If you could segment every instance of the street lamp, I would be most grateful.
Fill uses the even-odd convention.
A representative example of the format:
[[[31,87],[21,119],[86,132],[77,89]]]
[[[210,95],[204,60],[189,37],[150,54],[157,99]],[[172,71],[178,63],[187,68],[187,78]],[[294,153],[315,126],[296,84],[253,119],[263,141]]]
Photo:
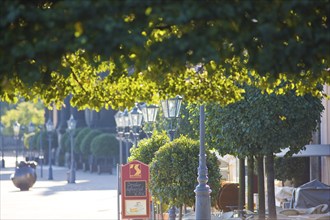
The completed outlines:
[[[4,151],[3,136],[3,132],[4,126],[1,121],[0,123],[0,128],[1,142],[2,159],[2,168],[5,168]]]
[[[43,161],[44,157],[43,148],[43,128],[45,128],[41,125],[39,125],[40,133],[40,139],[39,154],[40,169],[40,175],[42,179],[43,176]]]
[[[140,130],[142,123],[143,115],[141,111],[139,109],[137,103],[136,103],[134,107],[129,113],[129,120],[131,129],[134,139],[134,143],[136,148],[138,147],[137,144]]]
[[[31,121],[28,126],[28,131],[31,136],[32,134],[33,133],[35,129],[35,126]],[[29,159],[32,159],[30,157],[32,157],[31,149],[32,145],[31,147],[32,143],[32,140],[30,136],[29,141],[29,151],[30,151]]]
[[[199,160],[198,175],[197,179],[199,184],[196,187],[195,191],[196,198],[195,205],[195,209],[196,219],[203,219],[210,220],[211,218],[211,204],[210,195],[211,191],[209,186],[207,185],[208,179],[208,169],[206,165],[205,141],[205,120],[204,105],[200,105],[200,141]]]
[[[121,111],[119,111],[115,114],[114,119],[115,117],[116,127],[119,143],[119,160],[120,166],[122,163],[122,143],[124,136],[124,123],[123,112]]]
[[[52,163],[52,158],[51,145],[51,141],[52,137],[51,137],[54,130],[54,126],[53,123],[50,118],[49,118],[46,124],[46,129],[48,133],[48,137],[49,145],[48,151],[49,157],[48,156],[49,163],[49,167],[48,180],[53,180],[53,176]]]
[[[140,104],[140,108],[142,112],[143,116],[143,120],[147,125],[148,127],[146,128],[144,128],[144,131],[146,132],[148,139],[151,136],[152,132],[152,128],[149,128],[150,125],[156,121],[156,118],[159,107],[156,105],[146,105],[145,103],[141,105]]]
[[[126,150],[126,155],[128,159],[129,153],[129,147],[130,131],[130,125],[129,114],[127,109],[126,108],[122,114],[124,127],[124,129],[123,130],[125,139],[126,141],[125,140]]]
[[[168,131],[170,135],[170,140],[172,141],[174,138],[175,131],[176,129],[173,125],[173,123],[179,116],[182,100],[182,97],[178,95],[174,98],[163,100],[161,102],[164,117],[170,121],[169,129]]]
[[[164,117],[168,120],[170,121],[169,129],[168,130],[170,137],[170,141],[173,141],[175,132],[176,131],[176,127],[174,127],[173,122],[174,121],[179,117],[180,110],[182,101],[182,97],[178,95],[174,98],[172,98],[164,100],[161,101],[162,108]],[[169,211],[169,219],[171,220],[175,220],[176,217],[175,208],[176,207],[172,206]]]
[[[19,165],[18,164],[18,143],[20,128],[20,124],[16,121],[13,125],[14,134],[16,141],[16,153],[15,151],[16,157],[16,162],[15,166]]]
[[[75,183],[75,173],[74,156],[74,139],[73,141],[74,132],[76,128],[77,121],[74,118],[72,114],[71,114],[70,118],[67,122],[68,128],[70,132],[71,144],[71,161],[70,176],[68,180],[69,183]]]

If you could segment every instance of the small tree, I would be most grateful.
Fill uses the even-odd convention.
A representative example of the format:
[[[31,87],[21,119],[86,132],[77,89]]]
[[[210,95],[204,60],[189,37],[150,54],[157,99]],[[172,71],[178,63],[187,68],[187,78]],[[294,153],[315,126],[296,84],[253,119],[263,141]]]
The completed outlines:
[[[85,127],[80,130],[76,131],[76,135],[75,140],[74,149],[75,153],[79,153],[80,154],[82,153],[80,147],[80,146],[82,142],[82,141],[91,130],[89,127]]]
[[[274,153],[278,153],[283,149],[289,147],[291,153],[295,153],[301,150],[312,138],[312,134],[320,120],[320,116],[323,109],[321,100],[308,94],[301,96],[296,96],[294,92],[289,92],[288,94],[276,96],[275,94],[263,94],[258,88],[245,86],[246,93],[244,99],[240,101],[218,109],[217,112],[217,123],[216,127],[220,131],[213,136],[219,135],[219,137],[225,144],[218,146],[232,146],[238,155],[251,156],[256,156],[258,161],[257,166],[263,166],[263,157],[266,156],[265,167],[267,176],[268,202],[269,218],[276,218],[274,183]],[[259,217],[263,217],[264,213],[263,200],[261,193],[265,190],[259,189]],[[258,167],[258,185],[260,186],[262,180],[263,167]],[[210,133],[212,136],[212,129]]]
[[[91,144],[94,138],[103,133],[102,132],[102,131],[95,129],[93,129],[84,137],[80,145],[81,151],[82,153],[83,151],[85,155],[89,155],[88,157],[88,161],[91,173],[93,171],[94,161],[94,155],[92,155],[91,148]]]
[[[157,152],[150,166],[151,179],[150,186],[152,193],[158,200],[162,200],[165,203],[180,207],[185,204],[191,206],[193,206],[195,202],[195,195],[194,190],[197,184],[197,171],[199,160],[199,142],[188,138],[184,136],[180,136],[180,137],[171,142],[169,142],[160,148]],[[213,205],[216,205],[216,196],[218,192],[220,183],[220,177],[219,166],[216,155],[207,151],[207,164],[209,175],[209,179],[208,183],[212,191],[211,196]],[[180,211],[180,217],[183,215]]]
[[[138,143],[138,147],[134,146],[131,150],[131,155],[128,159],[128,161],[138,160],[146,164],[150,164],[155,155],[155,154],[158,150],[158,149],[170,141],[169,137],[168,136],[165,131],[158,133],[156,130],[150,139],[143,139]]]
[[[86,162],[91,153],[91,144],[94,138],[96,138],[98,135],[102,134],[102,131],[94,129],[92,130],[89,131],[89,132],[82,140],[79,147],[83,157],[83,160]]]
[[[94,138],[91,143],[91,150],[92,154],[96,157],[102,158],[106,157],[110,157],[112,156],[116,158],[118,157],[118,153],[119,145],[118,140],[117,140],[115,135],[113,134],[103,133],[105,134],[101,134]]]

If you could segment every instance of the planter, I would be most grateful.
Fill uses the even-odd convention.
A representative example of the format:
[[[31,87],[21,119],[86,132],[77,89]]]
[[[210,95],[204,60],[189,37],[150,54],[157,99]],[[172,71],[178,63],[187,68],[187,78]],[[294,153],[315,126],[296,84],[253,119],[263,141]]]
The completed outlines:
[[[26,191],[33,186],[36,181],[37,177],[36,172],[36,165],[37,165],[35,161],[28,161],[30,162],[21,161],[17,167],[15,169],[15,173],[12,174],[10,178],[15,186],[21,190],[22,191]]]

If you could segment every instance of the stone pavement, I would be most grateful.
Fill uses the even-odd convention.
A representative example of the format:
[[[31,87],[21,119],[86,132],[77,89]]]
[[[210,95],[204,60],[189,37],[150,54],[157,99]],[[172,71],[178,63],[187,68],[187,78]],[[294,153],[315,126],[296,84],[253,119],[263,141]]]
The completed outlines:
[[[45,220],[62,220],[105,219],[118,219],[117,208],[117,176],[106,173],[99,174],[80,171],[76,171],[76,184],[71,184],[67,183],[67,173],[68,169],[63,167],[53,166],[53,180],[48,180],[48,165],[43,165],[43,178],[40,177],[40,166],[37,167],[37,180],[33,187],[28,191],[21,191],[13,185],[10,176],[14,171],[15,158],[11,158],[5,157],[6,164],[6,168],[0,168],[0,220],[36,220],[40,219]]]

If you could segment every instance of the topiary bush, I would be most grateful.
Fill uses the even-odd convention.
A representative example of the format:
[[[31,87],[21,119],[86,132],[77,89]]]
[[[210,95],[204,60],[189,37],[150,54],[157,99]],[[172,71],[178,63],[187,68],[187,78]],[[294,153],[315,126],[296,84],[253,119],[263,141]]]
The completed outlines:
[[[164,203],[180,207],[184,204],[192,207],[195,203],[195,195],[194,190],[197,184],[197,169],[199,165],[199,141],[190,139],[184,136],[179,137],[159,148],[154,157],[150,165],[150,169],[151,179],[150,186],[152,193],[159,201],[161,198]],[[209,176],[208,184],[212,190],[211,197],[212,205],[216,207],[216,199],[220,186],[220,178],[221,178],[218,161],[216,155],[207,151],[207,156],[208,178]]]
[[[156,130],[153,135],[148,139],[142,139],[142,140],[138,142],[138,147],[133,146],[130,151],[131,155],[128,159],[129,163],[130,162],[134,160],[138,160],[146,164],[150,164],[155,155],[155,152],[161,147],[170,141],[169,137],[168,136],[165,131],[158,133]]]
[[[86,162],[88,158],[91,153],[91,144],[94,138],[96,138],[98,135],[102,134],[102,131],[95,129],[93,129],[89,131],[89,132],[82,140],[79,147],[83,157],[83,160]]]
[[[113,134],[104,133],[97,136],[92,140],[91,145],[91,150],[92,154],[96,157],[109,157],[113,156],[118,157],[118,155],[119,143],[114,134]]]
[[[61,144],[62,148],[61,150],[63,153],[68,152],[70,152],[70,136],[68,132],[66,132],[62,135],[61,140]]]
[[[87,134],[91,131],[91,128],[87,127],[85,127],[75,131],[75,136],[76,134],[74,141],[74,152],[77,153],[83,153],[80,150],[80,146],[82,142],[82,141]]]

